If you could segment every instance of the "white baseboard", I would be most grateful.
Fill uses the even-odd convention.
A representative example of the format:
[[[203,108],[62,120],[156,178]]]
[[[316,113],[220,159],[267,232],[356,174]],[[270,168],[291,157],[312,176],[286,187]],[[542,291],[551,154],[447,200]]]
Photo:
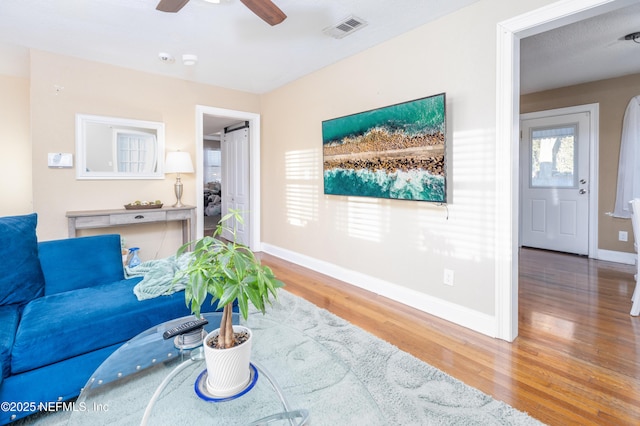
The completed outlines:
[[[454,304],[380,279],[295,252],[268,244],[263,243],[262,248],[264,252],[361,288],[454,323],[494,338],[497,328],[495,322],[495,317]]]
[[[637,257],[635,253],[622,252],[606,250],[599,249],[597,252],[597,259],[600,260],[633,265],[635,265]]]

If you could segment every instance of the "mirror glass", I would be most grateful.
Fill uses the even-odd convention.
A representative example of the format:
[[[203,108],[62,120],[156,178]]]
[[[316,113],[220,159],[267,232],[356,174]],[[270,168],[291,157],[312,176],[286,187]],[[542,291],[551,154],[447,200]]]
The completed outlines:
[[[164,151],[164,123],[79,114],[76,117],[76,153],[77,161],[76,174],[78,179],[164,179],[163,167]]]

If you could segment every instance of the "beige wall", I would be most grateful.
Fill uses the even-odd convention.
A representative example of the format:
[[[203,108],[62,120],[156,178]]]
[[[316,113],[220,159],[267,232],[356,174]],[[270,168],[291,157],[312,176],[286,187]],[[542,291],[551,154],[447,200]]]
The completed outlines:
[[[32,150],[30,138],[30,127],[29,80],[23,78],[7,76],[0,76],[0,128],[0,180],[0,216],[7,215],[18,215],[32,212],[33,208],[32,197]]]
[[[264,96],[262,105],[263,119],[263,239],[266,243],[352,272],[358,284],[425,307],[435,299],[488,315],[494,315],[494,241],[495,187],[496,23],[545,3],[541,1],[513,2],[506,0],[484,0],[404,35],[310,75]],[[447,102],[448,208],[428,203],[323,195],[321,121],[434,94],[446,92]],[[443,285],[444,268],[454,270],[454,287]]]
[[[525,113],[557,108],[594,103],[599,103],[600,116],[599,121],[599,178],[598,189],[599,193],[598,214],[598,249],[634,253],[632,224],[629,219],[614,218],[605,214],[613,211],[615,202],[622,123],[625,110],[631,98],[640,94],[640,73],[618,78],[604,80],[525,95],[521,99],[521,112]],[[628,231],[629,238],[627,242],[618,241],[618,231]]]
[[[168,174],[164,180],[75,180],[75,169],[48,169],[47,164],[47,152],[75,152],[75,114],[82,113],[163,122],[165,126],[166,150],[188,150],[195,162],[196,119],[195,110],[197,104],[259,113],[259,96],[130,70],[34,50],[31,54],[31,105],[33,153],[33,190],[34,208],[39,214],[38,234],[41,240],[67,237],[66,211],[119,208],[134,200],[161,200],[168,204],[175,202],[173,187],[176,175]],[[143,260],[171,255],[181,243],[181,234],[178,222],[169,224],[114,228],[108,230],[83,231],[83,235],[113,231],[124,235],[129,247],[136,246],[141,247],[140,256]],[[195,175],[183,175],[184,191],[183,202],[196,205]],[[60,92],[55,91],[55,85],[65,87]]]
[[[108,115],[165,122],[168,149],[186,149],[194,154],[196,104],[260,113],[262,126],[261,144],[262,238],[267,248],[308,261],[326,271],[348,272],[354,283],[460,323],[471,323],[477,318],[491,323],[495,308],[494,218],[495,214],[496,23],[552,2],[548,0],[484,0],[310,75],[261,97],[39,52],[32,52],[31,89],[33,152],[33,207],[42,214],[40,232],[43,239],[66,237],[66,210],[114,208],[137,198],[172,199],[173,176],[161,181],[75,181],[75,170],[47,169],[46,152],[74,152],[74,117],[76,113]],[[443,92],[447,94],[448,207],[418,202],[323,195],[321,121]],[[132,244],[142,247],[143,259],[170,254],[180,242],[178,229],[152,226],[151,231],[137,232],[125,227],[119,230]],[[185,201],[195,203],[194,177],[185,177]],[[453,269],[455,276],[453,288],[443,284],[444,269]],[[54,85],[65,86],[56,96]]]

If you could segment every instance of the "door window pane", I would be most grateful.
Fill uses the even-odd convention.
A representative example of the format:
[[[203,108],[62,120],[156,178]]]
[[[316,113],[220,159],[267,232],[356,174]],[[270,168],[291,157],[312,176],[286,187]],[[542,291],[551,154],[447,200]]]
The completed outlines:
[[[530,187],[561,187],[570,188],[576,186],[575,172],[577,155],[576,151],[577,147],[576,140],[576,126],[567,126],[558,128],[532,129],[531,138],[531,147],[530,166],[531,174]]]

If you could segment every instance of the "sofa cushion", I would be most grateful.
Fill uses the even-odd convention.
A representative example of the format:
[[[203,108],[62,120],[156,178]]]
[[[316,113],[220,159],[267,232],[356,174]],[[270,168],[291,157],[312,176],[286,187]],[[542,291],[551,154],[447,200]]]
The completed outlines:
[[[101,284],[106,284],[124,279],[121,250],[120,236],[114,234],[92,236],[40,242],[39,247],[39,257],[45,281],[45,294],[49,295]]]
[[[120,345],[115,345],[77,357],[68,359],[45,368],[34,370],[6,378],[0,389],[0,402],[9,401],[20,402],[36,404],[44,403],[44,407],[50,407],[49,403],[60,401],[65,401],[78,396],[92,374]],[[66,425],[64,418],[71,414],[70,410],[78,410],[81,404],[74,407],[64,408],[58,412],[62,418],[37,417],[32,420],[18,423],[12,423],[14,414],[18,419],[34,413],[28,410],[17,411],[9,410],[4,411],[0,410],[0,425],[11,424],[11,426],[23,425]],[[96,401],[102,404],[103,411],[108,407],[108,401]],[[101,424],[94,422],[84,422],[90,424]],[[100,423],[107,425],[106,420]],[[67,416],[60,411],[66,411]],[[80,419],[76,424],[82,424]]]
[[[0,273],[0,305],[23,304],[43,294],[44,280],[38,257],[38,249],[36,233],[37,215],[33,213],[29,215],[0,217],[0,224]]]
[[[45,296],[29,303],[24,309],[16,337],[11,358],[11,370],[13,374],[26,371],[128,340],[148,328],[171,319],[191,314],[186,306],[183,291],[170,295],[142,301],[138,301],[132,289],[142,278],[136,278]],[[207,301],[203,307],[203,311],[211,311],[216,309]]]
[[[19,315],[19,305],[7,305],[5,306],[0,306],[0,372],[1,370],[0,378],[8,377],[10,374],[10,361],[11,351],[14,341],[15,334],[18,327]]]

